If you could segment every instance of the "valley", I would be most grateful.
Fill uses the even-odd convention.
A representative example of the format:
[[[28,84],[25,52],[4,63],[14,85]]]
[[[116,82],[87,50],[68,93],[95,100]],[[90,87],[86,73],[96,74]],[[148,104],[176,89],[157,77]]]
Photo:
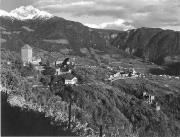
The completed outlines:
[[[31,125],[37,126],[35,120],[42,128],[31,134],[29,134],[34,131],[10,132],[8,135],[57,135],[68,135],[72,133],[77,136],[101,136],[140,137],[179,137],[180,133],[180,84],[179,59],[180,53],[179,32],[168,30],[164,30],[157,28],[142,28],[124,31],[93,29],[83,25],[83,24],[47,14],[40,16],[34,15],[32,19],[25,19],[10,16],[0,16],[1,44],[1,83],[0,90],[7,96],[2,101],[7,105],[13,116],[23,114],[22,118],[32,114],[33,123],[26,121]],[[9,124],[3,127],[3,133],[7,136],[7,128],[12,131],[11,122],[11,117],[5,117]],[[45,129],[51,129],[50,133],[42,132]],[[2,121],[4,126],[7,121]],[[46,123],[43,128],[44,121]]]

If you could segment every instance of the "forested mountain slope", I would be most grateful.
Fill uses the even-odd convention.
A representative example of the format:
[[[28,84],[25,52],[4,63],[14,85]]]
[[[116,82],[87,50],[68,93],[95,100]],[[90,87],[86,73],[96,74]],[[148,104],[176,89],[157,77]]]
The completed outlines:
[[[111,44],[120,49],[122,49],[130,54],[149,60],[158,64],[161,64],[175,62],[180,62],[180,32],[176,31],[168,30],[164,30],[157,28],[141,28],[137,29],[131,30],[124,32],[120,32],[117,37],[111,40]]]

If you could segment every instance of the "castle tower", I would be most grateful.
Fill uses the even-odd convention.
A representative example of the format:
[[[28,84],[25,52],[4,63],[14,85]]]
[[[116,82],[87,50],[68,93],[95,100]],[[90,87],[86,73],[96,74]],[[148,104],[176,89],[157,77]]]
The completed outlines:
[[[32,48],[27,44],[25,45],[21,48],[21,56],[23,63],[27,63],[32,62]]]

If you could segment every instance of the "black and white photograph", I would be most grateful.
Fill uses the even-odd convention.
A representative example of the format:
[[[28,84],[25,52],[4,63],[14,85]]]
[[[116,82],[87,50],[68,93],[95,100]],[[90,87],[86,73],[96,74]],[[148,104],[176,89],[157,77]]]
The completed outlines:
[[[0,136],[5,136],[9,137],[16,136],[27,136],[32,137],[45,136],[70,137],[74,136],[81,137],[180,137],[180,0],[0,0],[0,113]]]

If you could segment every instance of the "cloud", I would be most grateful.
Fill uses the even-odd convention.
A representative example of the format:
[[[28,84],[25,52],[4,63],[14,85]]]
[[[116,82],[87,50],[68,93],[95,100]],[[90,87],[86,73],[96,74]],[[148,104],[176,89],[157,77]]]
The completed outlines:
[[[142,27],[155,27],[168,28],[180,31],[180,0],[0,0],[0,9],[7,10],[5,11],[10,11],[21,6],[33,5],[37,8],[50,12],[52,14],[62,17],[75,20],[76,21],[80,21],[81,23],[90,25],[97,28],[123,29],[127,27],[130,28],[133,26],[137,28]],[[124,20],[124,23],[121,23],[119,19]],[[129,24],[125,24],[128,22]]]
[[[122,30],[126,30],[133,29],[136,28],[129,23],[124,21],[126,20],[121,19],[118,19],[112,22],[106,22],[96,25],[98,24],[84,24],[87,26],[92,28],[107,29],[111,29]]]
[[[87,23],[90,25],[95,27],[104,28],[111,28],[115,27],[116,28],[123,25],[121,23],[115,22],[119,19],[122,19],[126,21],[131,21],[134,25],[136,27],[159,27],[166,28],[170,26],[172,26],[172,28],[180,28],[178,27],[173,27],[176,26],[180,26],[180,1],[178,0],[123,0],[51,0],[47,1],[43,0],[39,0],[36,4],[38,7],[44,10],[47,10],[53,13],[67,13],[77,17],[89,16],[100,17],[106,16],[110,17],[114,20],[117,20],[114,22],[109,20],[108,25],[106,22],[99,25],[97,24]],[[105,27],[102,26],[104,25]]]
[[[48,1],[40,0],[35,3],[33,4],[40,7],[39,8],[49,9],[47,8],[52,9],[59,10],[64,9],[62,10],[66,9],[67,11],[73,8],[78,7],[82,7],[92,5],[96,3],[94,1],[90,1],[74,0],[71,1],[69,0],[64,1],[60,0],[50,0]]]
[[[8,11],[8,12],[15,9],[16,8],[20,7],[21,6],[25,6],[33,4],[36,0],[0,0],[0,9],[2,9]]]

